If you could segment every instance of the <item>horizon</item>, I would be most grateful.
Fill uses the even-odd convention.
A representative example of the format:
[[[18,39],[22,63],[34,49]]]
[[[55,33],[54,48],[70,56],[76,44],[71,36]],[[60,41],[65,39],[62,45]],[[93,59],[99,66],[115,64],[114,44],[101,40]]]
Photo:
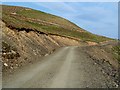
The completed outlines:
[[[20,2],[5,2],[1,3],[4,5],[8,5],[19,6],[26,7],[38,10],[44,12],[49,13],[54,15],[59,16],[68,20],[74,23],[81,28],[82,28],[92,33],[99,35],[106,36],[106,37],[118,39],[118,8],[117,3],[109,2],[101,2],[103,3],[97,2],[81,2],[83,3],[75,2],[58,2],[43,2],[39,3],[33,2],[35,3],[25,2],[26,3]]]

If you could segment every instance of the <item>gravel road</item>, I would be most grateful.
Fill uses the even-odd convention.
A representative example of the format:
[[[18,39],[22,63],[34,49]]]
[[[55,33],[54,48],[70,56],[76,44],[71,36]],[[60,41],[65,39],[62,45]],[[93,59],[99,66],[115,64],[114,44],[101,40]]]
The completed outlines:
[[[101,71],[100,66],[95,63],[95,62],[82,51],[82,47],[78,49],[78,47],[74,46],[70,47],[64,47],[57,50],[53,53],[52,54],[40,59],[41,60],[36,63],[32,63],[34,64],[27,65],[14,73],[6,77],[3,77],[3,88],[108,88],[112,87],[112,86],[114,82],[105,74]]]

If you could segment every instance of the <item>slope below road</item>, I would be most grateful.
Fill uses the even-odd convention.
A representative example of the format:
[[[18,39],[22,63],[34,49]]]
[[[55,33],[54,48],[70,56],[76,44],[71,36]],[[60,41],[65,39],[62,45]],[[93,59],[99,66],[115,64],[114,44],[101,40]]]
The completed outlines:
[[[43,58],[38,62],[27,66],[22,68],[15,72],[11,75],[3,77],[3,88],[87,88],[85,87],[92,88],[102,88],[115,87],[115,84],[113,80],[109,78],[109,76],[101,71],[100,66],[94,62],[91,58],[87,56],[87,54],[82,51],[82,47],[79,48],[75,46],[71,46],[73,47],[64,47],[57,50],[53,53],[50,55]]]

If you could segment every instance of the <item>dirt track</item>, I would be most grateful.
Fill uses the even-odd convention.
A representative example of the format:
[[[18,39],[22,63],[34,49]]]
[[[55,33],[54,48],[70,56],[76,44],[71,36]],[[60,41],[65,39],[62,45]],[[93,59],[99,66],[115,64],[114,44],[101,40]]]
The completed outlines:
[[[84,53],[81,48],[77,49],[79,48],[75,46],[73,47],[64,47],[59,49],[52,54],[43,58],[41,58],[39,62],[29,65],[21,69],[9,76],[5,77],[3,77],[3,88],[88,88],[104,88],[113,87],[114,85],[114,81],[109,78],[106,74],[102,72],[99,65],[94,62],[94,60],[93,60]]]

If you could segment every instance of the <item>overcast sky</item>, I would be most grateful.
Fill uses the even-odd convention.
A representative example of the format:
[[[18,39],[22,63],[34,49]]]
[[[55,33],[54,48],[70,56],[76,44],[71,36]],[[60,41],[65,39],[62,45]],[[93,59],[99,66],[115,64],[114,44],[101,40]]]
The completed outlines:
[[[49,13],[59,16],[63,17],[73,22],[82,28],[93,33],[109,37],[114,38],[118,38],[118,3],[116,2],[34,2],[30,3],[26,2],[7,2],[2,4],[12,5],[23,6],[28,7],[39,10]]]

